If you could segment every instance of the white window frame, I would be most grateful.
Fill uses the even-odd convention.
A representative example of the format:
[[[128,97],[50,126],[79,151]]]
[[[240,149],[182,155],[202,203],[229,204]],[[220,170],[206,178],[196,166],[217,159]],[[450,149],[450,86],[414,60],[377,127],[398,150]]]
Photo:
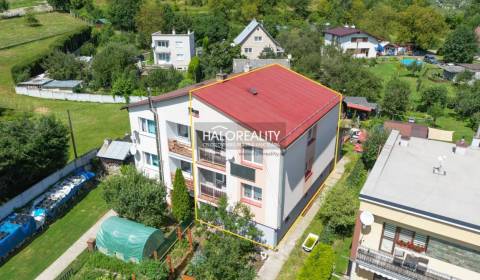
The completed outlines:
[[[175,44],[176,48],[183,48],[184,46],[184,42],[182,41],[176,41]]]
[[[263,36],[254,36],[254,41],[257,42],[262,42],[263,40]]]
[[[170,62],[171,58],[171,57],[170,53],[160,52],[162,53],[157,53],[157,59],[162,62]],[[161,57],[164,56],[164,58]]]
[[[181,169],[183,173],[189,174],[191,177],[192,171],[192,163],[191,163],[187,161],[180,160],[180,169]],[[187,164],[189,165],[189,169],[188,171],[183,168],[182,164]]]
[[[159,47],[168,48],[169,46],[169,40],[158,40],[157,42],[157,46]]]
[[[151,167],[159,167],[159,160],[158,156],[150,153],[146,152],[144,152],[144,158],[145,164],[146,164]],[[156,166],[154,163],[154,159],[155,155],[157,158],[157,160],[156,160],[158,164]]]
[[[243,161],[256,165],[263,165],[263,149],[261,148],[248,145],[243,145],[242,148],[243,157]],[[248,150],[252,150],[251,151],[250,153],[245,152]]]
[[[179,140],[186,143],[190,143],[190,130],[188,126],[186,125],[180,124],[176,124],[176,131],[178,140]],[[184,129],[185,127],[187,134],[187,136],[182,135],[181,133],[181,129]]]
[[[253,51],[254,50],[250,47],[246,47],[245,49],[244,47],[244,52],[247,53],[252,53]]]
[[[153,135],[155,135],[157,127],[156,126],[154,121],[145,118],[139,117],[139,122],[140,130],[143,132]],[[154,127],[154,131],[152,132],[148,129],[150,128],[149,124],[150,122],[153,123]]]
[[[261,202],[263,199],[263,192],[262,188],[261,188],[251,185],[243,183],[242,184],[242,197],[252,201]],[[260,193],[260,197],[257,196],[258,193]],[[249,194],[246,193],[247,189],[249,193]]]

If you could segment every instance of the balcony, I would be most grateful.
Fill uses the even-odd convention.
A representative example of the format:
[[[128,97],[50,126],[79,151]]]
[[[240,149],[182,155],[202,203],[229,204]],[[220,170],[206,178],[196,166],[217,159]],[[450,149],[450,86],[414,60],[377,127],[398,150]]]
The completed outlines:
[[[199,159],[199,163],[205,166],[218,169],[224,171],[225,171],[226,159],[225,155],[225,151],[217,151],[212,149],[204,148],[200,148],[198,149]]]
[[[393,256],[382,252],[363,247],[359,247],[356,257],[356,261],[361,267],[373,272],[389,276],[393,279],[406,280],[459,280],[459,279],[443,273],[435,271],[425,267],[425,270],[420,270],[415,268],[411,265],[406,266],[404,262],[400,261]]]
[[[193,179],[188,177],[184,176],[185,184],[187,188],[189,191],[189,192],[193,193],[194,189],[193,188]],[[175,173],[173,172],[171,173],[171,177],[172,183],[173,183],[175,179]]]
[[[173,139],[169,139],[168,142],[169,151],[173,153],[175,153],[181,155],[185,157],[191,158],[192,156],[192,150],[190,145],[177,141],[179,140]]]
[[[218,184],[219,185],[215,187],[210,185],[212,184],[210,183],[201,183],[200,186],[200,198],[207,201],[214,203],[215,203],[219,200],[218,199],[224,196],[226,196],[226,193],[222,190],[220,190],[226,186],[222,185]]]

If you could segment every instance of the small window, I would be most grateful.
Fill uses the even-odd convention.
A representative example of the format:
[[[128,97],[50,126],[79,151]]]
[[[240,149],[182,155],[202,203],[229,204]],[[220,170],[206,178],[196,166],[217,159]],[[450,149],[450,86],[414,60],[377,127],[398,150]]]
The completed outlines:
[[[183,48],[184,44],[184,42],[182,41],[176,41],[175,44],[177,48]]]
[[[188,126],[180,124],[177,124],[177,134],[182,138],[189,139],[189,130]]]
[[[263,162],[263,149],[261,148],[251,146],[247,145],[244,145],[243,148],[243,160],[249,162],[256,164],[262,164]]]
[[[170,54],[168,53],[158,53],[158,60],[164,62],[170,62]]]
[[[252,48],[244,48],[244,52],[247,53],[252,53]]]
[[[150,134],[155,134],[156,132],[156,126],[154,121],[152,120],[148,120],[144,118],[140,118],[140,124],[141,130],[142,132],[146,132]]]
[[[243,197],[248,199],[258,201],[262,201],[262,189],[257,187],[246,184],[242,184],[243,188]]]
[[[313,126],[313,127],[308,130],[307,135],[307,140],[308,144],[310,144],[315,140],[316,136],[316,125]]]
[[[158,156],[156,155],[145,152],[144,151],[145,160],[148,165],[158,167],[159,165],[159,163]]]
[[[254,36],[254,40],[255,42],[259,42],[263,41],[263,40],[262,36]]]
[[[394,225],[386,223],[384,223],[384,228],[383,232],[380,246],[380,250],[386,252],[391,253],[393,252],[395,236],[396,236],[397,227]]]
[[[159,47],[163,47],[168,48],[169,46],[169,41],[167,40],[159,40],[161,41],[157,41],[157,46]]]
[[[190,162],[187,162],[182,160],[180,161],[181,169],[181,170],[187,173],[191,174],[192,168],[192,167]]]
[[[176,56],[177,60],[182,61],[184,60],[184,54],[177,54]]]

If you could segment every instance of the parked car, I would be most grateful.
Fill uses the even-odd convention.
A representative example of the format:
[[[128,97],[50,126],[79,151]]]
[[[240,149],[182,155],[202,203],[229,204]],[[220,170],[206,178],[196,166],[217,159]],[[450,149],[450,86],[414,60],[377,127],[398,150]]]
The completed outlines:
[[[435,56],[433,55],[425,55],[423,60],[428,63],[434,64],[438,64],[438,62]]]

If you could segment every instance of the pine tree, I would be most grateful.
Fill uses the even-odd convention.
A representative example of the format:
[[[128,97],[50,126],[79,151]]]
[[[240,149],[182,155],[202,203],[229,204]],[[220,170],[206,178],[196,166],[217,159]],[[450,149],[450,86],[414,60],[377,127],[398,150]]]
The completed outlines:
[[[183,175],[181,169],[177,169],[175,175],[172,194],[172,211],[173,215],[177,221],[184,221],[190,219],[192,214],[192,201],[187,189]]]

